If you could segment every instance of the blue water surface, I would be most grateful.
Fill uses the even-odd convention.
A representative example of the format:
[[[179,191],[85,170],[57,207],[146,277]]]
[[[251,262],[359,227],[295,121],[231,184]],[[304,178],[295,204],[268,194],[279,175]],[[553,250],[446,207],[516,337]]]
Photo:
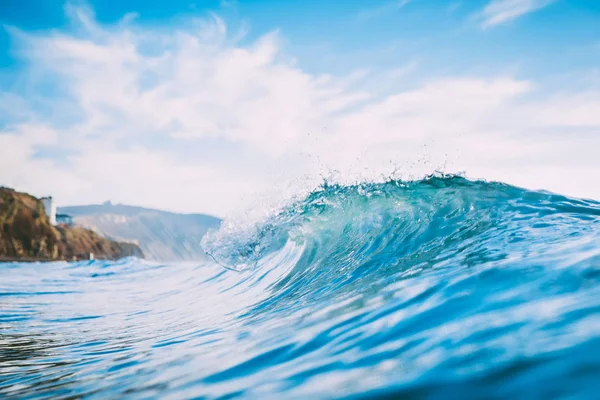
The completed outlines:
[[[115,262],[2,263],[0,269],[0,397],[20,399],[67,398],[199,399],[210,398],[302,399],[309,398],[499,398],[541,399],[560,398],[599,398],[600,366],[600,203],[450,176],[429,178],[416,182],[391,181],[350,186],[326,185],[256,225],[241,229],[223,228],[206,236],[203,244],[212,261],[161,264],[130,258]]]

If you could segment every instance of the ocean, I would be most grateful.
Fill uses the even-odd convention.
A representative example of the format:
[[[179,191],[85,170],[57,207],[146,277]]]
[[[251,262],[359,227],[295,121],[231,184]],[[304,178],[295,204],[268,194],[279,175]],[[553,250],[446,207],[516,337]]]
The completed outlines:
[[[207,235],[202,244],[211,260],[194,263],[160,263],[128,258],[116,262],[102,261],[35,263],[0,263],[0,398],[23,399],[129,398],[134,399],[338,399],[448,398],[453,399],[599,399],[600,365],[600,203],[546,192],[526,190],[500,183],[469,180],[458,176],[432,176],[412,183],[395,180],[346,186],[327,183],[256,224],[239,227],[226,226]]]

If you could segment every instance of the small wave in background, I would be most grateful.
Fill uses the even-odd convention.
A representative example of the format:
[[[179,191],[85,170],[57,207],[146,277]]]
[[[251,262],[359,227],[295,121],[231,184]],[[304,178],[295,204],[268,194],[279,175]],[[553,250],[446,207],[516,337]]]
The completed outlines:
[[[439,176],[413,182],[392,181],[349,186],[325,185],[258,224],[240,230],[227,225],[205,237],[203,244],[212,262],[161,265],[131,258],[117,262],[41,263],[0,263],[0,397],[15,398],[321,398],[595,398],[600,368],[600,203],[543,192],[529,191],[498,183],[472,181],[456,176]]]

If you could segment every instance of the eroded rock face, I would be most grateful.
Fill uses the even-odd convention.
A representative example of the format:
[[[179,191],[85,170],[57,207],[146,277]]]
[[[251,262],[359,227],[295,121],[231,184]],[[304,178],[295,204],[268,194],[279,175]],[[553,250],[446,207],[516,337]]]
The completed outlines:
[[[98,259],[117,259],[128,256],[134,256],[143,258],[143,252],[137,245],[130,243],[120,243],[103,237],[92,231],[78,227],[55,227],[50,224],[42,202],[29,194],[17,192],[8,188],[0,188],[0,260],[67,260],[88,258],[91,252]]]

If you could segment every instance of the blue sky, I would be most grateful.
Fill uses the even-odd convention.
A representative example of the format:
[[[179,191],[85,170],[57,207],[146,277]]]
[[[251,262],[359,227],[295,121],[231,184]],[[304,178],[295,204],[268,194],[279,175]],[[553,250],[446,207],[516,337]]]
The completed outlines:
[[[52,194],[63,204],[99,202],[105,199],[181,211],[202,211],[225,215],[263,197],[284,198],[299,187],[313,187],[321,176],[335,170],[342,181],[370,180],[395,171],[402,178],[417,177],[437,169],[585,197],[600,198],[600,162],[595,150],[600,144],[600,2],[587,0],[357,1],[143,1],[139,0],[74,2],[50,0],[0,1],[0,47],[0,183],[40,195]]]
[[[379,1],[280,1],[270,0],[238,1],[192,1],[188,0],[156,1],[126,0],[122,1],[102,0],[86,3],[71,2],[76,5],[87,5],[93,9],[98,22],[108,24],[116,23],[129,13],[136,13],[136,22],[150,28],[161,27],[168,28],[192,17],[206,17],[211,13],[217,13],[233,28],[246,27],[248,42],[269,31],[280,30],[286,39],[286,50],[298,57],[301,66],[317,72],[336,72],[372,64],[377,67],[393,66],[406,57],[418,57],[432,64],[428,68],[443,74],[443,69],[434,67],[436,63],[445,62],[445,69],[499,69],[512,64],[518,64],[524,73],[547,74],[559,72],[568,68],[592,68],[598,65],[599,57],[595,49],[600,39],[600,3],[592,0],[551,1],[533,0],[519,2],[543,5],[493,26],[500,29],[481,29],[482,20],[478,17],[490,0],[450,1],[445,0]],[[18,27],[25,30],[69,29],[71,21],[64,10],[65,0],[23,0],[2,2],[0,20],[5,25]],[[10,35],[3,31],[2,65],[12,65],[16,58],[9,53],[12,49]],[[363,53],[373,55],[374,59],[364,60]],[[336,56],[339,62],[328,62]],[[558,53],[569,57],[557,57]],[[390,55],[390,45],[394,50]]]

